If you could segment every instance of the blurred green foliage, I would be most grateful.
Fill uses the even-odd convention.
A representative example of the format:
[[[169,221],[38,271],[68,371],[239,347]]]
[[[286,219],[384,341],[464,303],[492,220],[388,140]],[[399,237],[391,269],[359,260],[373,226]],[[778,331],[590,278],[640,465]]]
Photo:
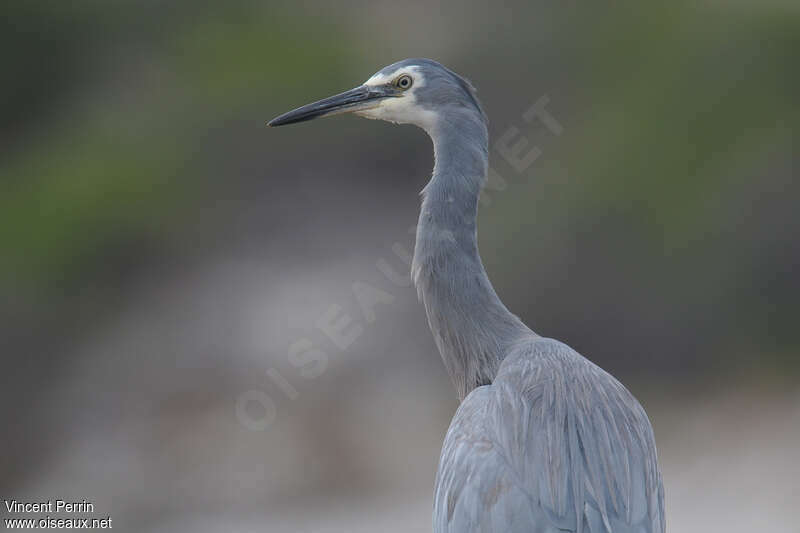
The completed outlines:
[[[71,5],[55,2],[34,2],[11,5],[7,14],[14,23],[12,32],[4,33],[4,48],[24,51],[14,57],[3,96],[4,115],[11,118],[2,135],[10,141],[2,155],[0,202],[0,235],[5,247],[1,274],[35,286],[69,286],[102,265],[104,246],[117,240],[156,238],[182,219],[181,214],[190,211],[206,182],[205,167],[194,164],[208,131],[248,114],[265,95],[287,94],[313,80],[320,64],[333,69],[349,55],[344,35],[321,48],[313,39],[287,50],[290,32],[297,38],[297,28],[285,23],[285,13],[247,2],[174,4],[129,2],[109,3],[97,1]],[[316,30],[312,22],[301,29],[310,34]]]

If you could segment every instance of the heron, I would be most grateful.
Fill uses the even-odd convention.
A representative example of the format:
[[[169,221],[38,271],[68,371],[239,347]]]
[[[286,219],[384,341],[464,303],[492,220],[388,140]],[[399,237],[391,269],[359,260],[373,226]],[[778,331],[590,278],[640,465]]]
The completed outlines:
[[[411,273],[437,347],[460,401],[445,437],[435,480],[432,529],[437,533],[496,532],[661,533],[665,531],[664,493],[652,426],[642,406],[618,380],[562,342],[536,334],[502,303],[487,275],[478,251],[476,228],[479,196],[488,178],[488,120],[470,81],[431,59],[405,59],[383,68],[357,87],[278,116],[267,125],[278,126],[344,113],[421,127],[433,141],[434,162],[432,176],[423,189]]]

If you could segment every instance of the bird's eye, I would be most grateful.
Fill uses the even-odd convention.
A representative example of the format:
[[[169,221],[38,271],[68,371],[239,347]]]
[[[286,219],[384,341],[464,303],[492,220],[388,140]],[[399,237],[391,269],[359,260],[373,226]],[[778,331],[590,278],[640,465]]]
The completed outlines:
[[[397,78],[395,82],[395,86],[403,90],[409,89],[412,84],[412,80],[411,76],[407,75],[403,75]]]

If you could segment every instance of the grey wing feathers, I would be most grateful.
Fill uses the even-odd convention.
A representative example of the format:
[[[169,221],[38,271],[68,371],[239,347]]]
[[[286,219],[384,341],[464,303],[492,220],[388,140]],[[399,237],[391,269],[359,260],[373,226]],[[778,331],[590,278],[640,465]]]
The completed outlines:
[[[563,344],[549,339],[533,339],[521,344],[503,362],[494,383],[474,390],[462,403],[453,419],[443,447],[436,484],[434,508],[434,531],[438,533],[491,532],[664,533],[663,491],[652,430],[643,408],[617,380]]]

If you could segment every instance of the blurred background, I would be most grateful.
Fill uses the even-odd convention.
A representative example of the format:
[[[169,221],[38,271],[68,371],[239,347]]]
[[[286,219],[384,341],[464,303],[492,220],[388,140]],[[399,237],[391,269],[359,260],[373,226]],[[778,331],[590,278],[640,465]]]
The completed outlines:
[[[0,329],[2,333],[0,493],[5,500],[86,499],[119,530],[147,532],[297,532],[430,531],[433,482],[442,440],[457,403],[413,289],[407,286],[403,251],[412,249],[419,197],[432,167],[431,141],[419,130],[345,116],[274,130],[265,121],[289,109],[357,85],[385,65],[406,57],[432,57],[471,79],[479,90],[495,140],[510,131],[542,154],[520,172],[491,147],[492,166],[505,185],[489,192],[480,214],[480,243],[485,265],[502,299],[538,333],[563,340],[622,380],[644,404],[654,425],[666,489],[668,528],[680,532],[796,532],[800,434],[800,365],[796,328],[800,262],[796,130],[799,123],[800,8],[792,1],[620,2],[605,6],[567,2],[441,3],[115,1],[78,2],[27,1],[4,4],[0,144]],[[562,129],[559,135],[521,115],[542,97]],[[350,322],[351,342],[337,345],[319,325],[332,315]],[[373,286],[388,294],[371,316],[360,307],[354,287]],[[296,353],[314,349],[314,365],[299,365]]]

